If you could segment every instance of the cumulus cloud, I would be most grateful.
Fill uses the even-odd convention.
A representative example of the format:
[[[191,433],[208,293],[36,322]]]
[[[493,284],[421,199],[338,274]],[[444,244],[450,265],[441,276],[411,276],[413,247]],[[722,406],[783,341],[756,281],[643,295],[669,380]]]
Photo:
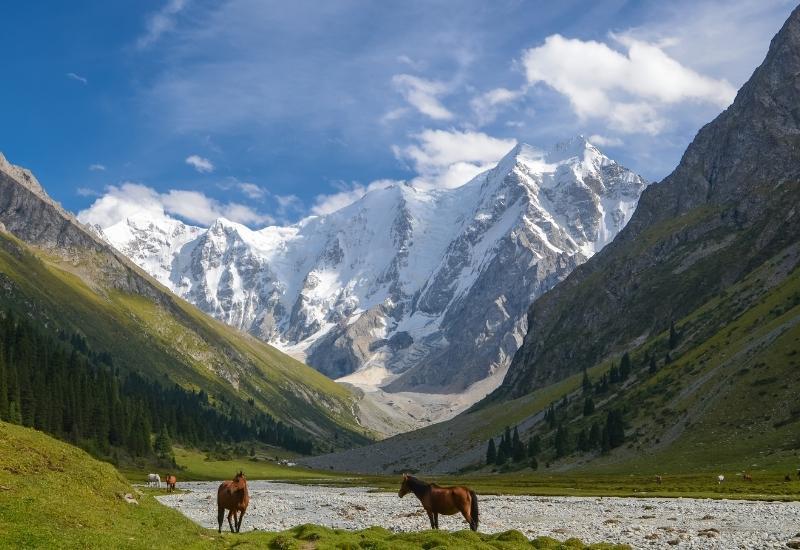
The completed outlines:
[[[412,185],[423,189],[436,188],[452,188],[462,185],[481,172],[490,168],[516,145],[516,140],[496,138],[481,132],[450,130],[437,130],[427,129],[413,136],[415,143],[405,147],[394,147],[394,153],[397,158],[407,161],[419,175],[411,181]]]
[[[213,164],[209,159],[195,155],[191,155],[185,159],[186,164],[192,166],[197,172],[202,173],[208,173],[213,172],[215,168]]]
[[[403,95],[407,102],[423,114],[435,120],[448,120],[453,118],[453,114],[439,101],[438,96],[448,93],[448,86],[441,82],[428,80],[407,74],[399,74],[392,77],[392,82],[396,89]]]
[[[98,164],[96,163],[94,164],[90,164],[88,168],[89,171],[104,171],[106,170],[106,166],[102,164]]]
[[[137,40],[136,45],[138,49],[144,49],[156,42],[166,32],[172,30],[175,26],[175,16],[183,10],[187,4],[187,0],[168,0],[162,8],[149,16],[145,24],[145,32]]]
[[[73,72],[68,72],[67,74],[66,72],[66,77],[81,83],[85,85],[88,84],[88,79]]]
[[[331,213],[350,205],[358,200],[367,193],[374,190],[386,188],[390,186],[404,183],[396,180],[385,179],[373,181],[366,186],[356,182],[348,184],[341,182],[336,185],[341,190],[335,194],[318,195],[311,209],[312,214],[317,215],[323,215]]]
[[[491,90],[483,94],[472,99],[470,105],[478,120],[479,125],[489,124],[495,120],[499,111],[502,106],[510,103],[522,96],[523,92],[519,90],[511,90],[500,87]]]
[[[135,182],[125,182],[118,186],[107,186],[104,195],[99,198],[88,208],[78,213],[78,217],[83,223],[96,224],[105,229],[127,218],[142,214],[157,217],[163,217],[169,214],[178,216],[190,222],[209,226],[215,220],[221,217],[243,224],[261,224],[274,222],[271,217],[257,212],[248,206],[234,202],[224,203],[196,191],[170,190],[163,194],[150,187]]]
[[[581,120],[604,119],[612,129],[625,133],[643,133],[655,135],[661,132],[668,122],[662,111],[664,106],[686,101],[704,102],[725,108],[735,96],[735,90],[727,80],[710,78],[684,66],[666,53],[661,46],[636,39],[628,35],[611,35],[612,39],[627,51],[620,52],[601,42],[569,39],[557,34],[548,37],[542,45],[523,52],[522,63],[529,84],[545,83],[568,98],[574,111]]]

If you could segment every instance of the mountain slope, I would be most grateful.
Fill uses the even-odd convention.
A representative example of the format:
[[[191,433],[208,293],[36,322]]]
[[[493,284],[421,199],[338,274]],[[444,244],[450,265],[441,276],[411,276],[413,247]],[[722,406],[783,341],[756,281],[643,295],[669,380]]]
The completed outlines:
[[[81,224],[52,201],[29,172],[13,166],[0,157],[0,284],[3,289],[0,302],[4,309],[28,318],[48,330],[81,334],[95,351],[112,353],[117,367],[142,374],[165,385],[176,383],[186,388],[205,391],[219,410],[235,409],[246,418],[252,406],[309,434],[342,445],[366,441],[353,413],[354,397],[350,392],[306,366],[255,339],[242,334],[207,316],[167,291],[111,247],[85,230]]]
[[[797,211],[800,177],[800,50],[800,12],[795,11],[772,42],[765,61],[742,88],[731,106],[697,134],[675,171],[662,182],[647,188],[629,224],[612,244],[531,307],[528,321],[534,329],[529,332],[497,396],[517,396],[569,375],[666,328],[672,320],[683,317],[793,243],[800,234],[800,215]]]
[[[335,455],[316,457],[308,462],[321,467],[340,467],[347,461],[367,471],[396,471],[406,469],[441,472],[484,467],[488,439],[499,437],[505,426],[518,426],[522,441],[540,435],[539,464],[558,470],[576,468],[633,472],[663,472],[771,469],[796,467],[800,418],[797,398],[800,376],[800,110],[800,12],[798,8],[775,37],[765,61],[739,93],[733,105],[699,132],[676,170],[662,182],[647,187],[629,224],[610,244],[533,303],[529,315],[530,328],[502,386],[483,402],[448,422]],[[578,450],[579,433],[605,425],[611,412],[621,415],[624,434],[617,448]],[[631,367],[625,378],[609,381],[612,368],[618,373],[627,352]],[[563,436],[562,457],[554,449],[559,427]],[[582,390],[582,369],[594,385]],[[585,409],[585,398],[593,399],[593,406]],[[527,462],[506,467],[524,468]]]
[[[457,189],[422,191],[402,184],[370,192],[354,204],[326,216],[309,218],[289,227],[270,227],[257,231],[220,219],[206,230],[185,225],[159,212],[144,211],[99,230],[107,240],[174,291],[207,312],[299,356],[326,375],[364,386],[382,385],[389,391],[458,393],[494,374],[489,390],[498,384],[525,331],[525,312],[531,300],[546,291],[613,238],[627,221],[645,184],[641,178],[610,160],[581,136],[546,150],[517,145],[496,167]]]

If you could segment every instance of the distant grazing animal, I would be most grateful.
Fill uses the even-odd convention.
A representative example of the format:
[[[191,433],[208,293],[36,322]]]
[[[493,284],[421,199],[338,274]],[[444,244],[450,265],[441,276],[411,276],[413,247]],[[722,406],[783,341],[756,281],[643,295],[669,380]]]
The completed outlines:
[[[168,492],[171,492],[175,490],[175,486],[177,481],[176,476],[172,474],[169,474],[165,476],[165,482],[167,486]]]
[[[240,532],[241,525],[244,514],[249,504],[249,495],[246,478],[241,470],[236,475],[232,481],[225,481],[219,486],[217,498],[218,512],[218,532],[222,532],[221,531],[225,510],[229,510],[227,517],[231,532]],[[235,528],[231,520],[232,516],[235,523]]]
[[[161,488],[161,479],[159,475],[154,473],[150,473],[149,475],[148,473],[148,486],[155,486],[159,488]]]
[[[719,484],[721,484],[724,480],[725,479],[724,475],[720,475],[717,477],[718,483]]]
[[[660,485],[662,482],[662,476],[660,475],[656,475],[655,478],[656,483]]]
[[[479,522],[478,498],[475,492],[466,487],[441,487],[435,484],[430,484],[404,473],[398,496],[402,498],[411,491],[419,499],[429,518],[432,529],[439,529],[438,514],[453,515],[460,512],[463,516],[473,531],[477,531]]]
[[[784,480],[786,482],[790,482],[791,480],[791,476],[790,474],[786,474]]]
[[[745,472],[743,475],[743,480],[752,482],[753,481],[752,474],[748,472]]]

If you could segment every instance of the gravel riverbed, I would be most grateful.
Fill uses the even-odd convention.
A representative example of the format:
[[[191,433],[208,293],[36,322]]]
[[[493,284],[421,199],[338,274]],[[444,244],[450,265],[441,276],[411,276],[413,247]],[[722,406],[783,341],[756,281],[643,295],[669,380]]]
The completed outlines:
[[[577,537],[586,542],[622,542],[638,548],[785,548],[790,540],[800,540],[800,502],[763,502],[730,500],[592,497],[480,496],[480,532],[494,532],[517,529],[530,538],[545,535],[560,539]],[[343,488],[298,485],[252,480],[249,485],[251,501],[242,526],[243,530],[279,531],[306,523],[357,530],[371,526],[381,526],[393,531],[415,531],[429,528],[429,522],[417,499],[411,494],[400,500],[396,493],[374,492],[366,488]],[[160,502],[177,510],[204,527],[216,529],[216,482],[186,482],[178,485],[189,493],[158,496]],[[441,529],[456,530],[467,528],[461,516],[440,516]]]

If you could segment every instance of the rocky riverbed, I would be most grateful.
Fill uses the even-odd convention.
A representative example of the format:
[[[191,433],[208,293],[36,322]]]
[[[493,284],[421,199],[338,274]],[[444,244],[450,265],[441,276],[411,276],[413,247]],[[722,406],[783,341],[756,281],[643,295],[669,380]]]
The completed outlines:
[[[678,547],[683,548],[786,548],[789,541],[800,540],[800,503],[691,499],[495,496],[480,496],[480,531],[493,532],[517,529],[529,537],[546,535],[561,539],[577,537],[586,542],[606,541],[627,543],[636,548]],[[243,530],[282,530],[308,522],[336,528],[360,529],[375,525],[396,531],[413,531],[428,528],[428,520],[415,497],[411,494],[400,500],[396,493],[374,492],[366,488],[340,488],[253,481],[249,485],[251,501],[243,523]],[[211,482],[180,483],[188,493],[167,495],[156,497],[164,504],[176,509],[204,527],[216,528],[216,490],[219,483]],[[467,526],[460,516],[440,517],[440,528],[452,530],[463,529]]]

